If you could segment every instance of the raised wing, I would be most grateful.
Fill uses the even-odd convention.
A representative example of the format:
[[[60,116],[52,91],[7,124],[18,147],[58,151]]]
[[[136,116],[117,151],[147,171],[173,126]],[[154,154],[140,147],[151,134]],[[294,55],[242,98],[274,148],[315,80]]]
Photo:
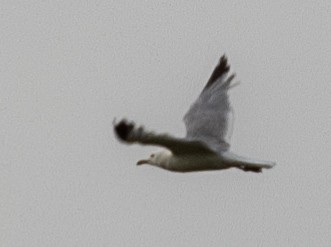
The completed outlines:
[[[182,155],[195,153],[212,154],[216,154],[208,146],[203,143],[199,141],[193,140],[188,140],[181,138],[177,138],[170,136],[166,134],[156,134],[152,132],[145,131],[143,127],[136,128],[134,123],[129,123],[125,120],[123,120],[118,123],[114,123],[114,130],[118,138],[122,141],[129,144],[138,143],[144,145],[152,145],[161,146],[166,148],[170,150],[173,154],[178,155]]]
[[[230,85],[235,75],[233,74],[227,78],[227,74],[230,68],[227,62],[227,58],[224,54],[220,59],[219,63],[214,70],[209,80],[198,98],[191,106],[189,110],[184,117],[184,121],[187,133],[186,138],[190,140],[195,140],[205,142],[213,151],[220,152],[226,151],[230,148],[229,141],[230,127],[232,128],[230,121],[232,118],[232,111],[229,100],[228,91],[233,85]]]

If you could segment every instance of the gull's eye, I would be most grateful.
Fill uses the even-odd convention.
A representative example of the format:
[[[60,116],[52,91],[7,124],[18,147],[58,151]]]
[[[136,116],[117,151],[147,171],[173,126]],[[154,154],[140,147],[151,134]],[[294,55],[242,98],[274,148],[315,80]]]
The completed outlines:
[[[153,154],[151,154],[150,157],[152,158],[156,155]]]

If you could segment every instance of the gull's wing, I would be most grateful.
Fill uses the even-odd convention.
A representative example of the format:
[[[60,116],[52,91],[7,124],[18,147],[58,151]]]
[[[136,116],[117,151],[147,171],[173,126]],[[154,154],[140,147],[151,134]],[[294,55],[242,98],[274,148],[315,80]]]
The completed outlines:
[[[227,59],[224,54],[220,59],[219,63],[214,70],[209,80],[198,98],[191,106],[189,110],[184,117],[184,121],[187,133],[186,138],[190,140],[202,141],[208,145],[213,151],[220,152],[228,150],[230,146],[228,142],[230,126],[232,128],[230,121],[232,118],[232,111],[229,100],[228,91],[233,85],[230,85],[235,75],[233,74],[227,78],[227,74],[230,68],[227,62]]]
[[[125,120],[123,120],[118,123],[114,123],[114,130],[117,136],[120,140],[129,144],[132,143],[139,143],[143,145],[153,145],[160,146],[164,147],[168,149],[175,155],[182,155],[196,153],[211,154],[215,154],[208,146],[203,143],[199,141],[191,140],[187,140],[182,138],[178,138],[172,137],[166,134],[156,134],[152,132],[145,131],[143,127],[135,127],[134,123],[129,123]]]

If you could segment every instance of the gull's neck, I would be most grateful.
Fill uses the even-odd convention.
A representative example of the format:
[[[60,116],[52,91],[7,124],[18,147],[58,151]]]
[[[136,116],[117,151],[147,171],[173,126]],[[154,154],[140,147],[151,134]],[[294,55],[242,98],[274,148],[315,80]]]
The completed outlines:
[[[162,167],[160,168],[168,169],[172,160],[173,156],[173,154],[168,150],[163,150],[161,151],[157,153],[156,152],[155,163],[154,165],[157,166]]]

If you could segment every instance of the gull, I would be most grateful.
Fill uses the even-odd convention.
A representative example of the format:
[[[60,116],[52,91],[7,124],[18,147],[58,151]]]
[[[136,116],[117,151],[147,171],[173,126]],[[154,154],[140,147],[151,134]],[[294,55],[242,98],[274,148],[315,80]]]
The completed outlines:
[[[257,160],[244,157],[235,154],[229,151],[230,147],[229,142],[233,120],[233,111],[229,101],[228,91],[237,83],[231,84],[236,74],[227,76],[230,68],[228,64],[227,58],[224,54],[220,59],[211,76],[201,93],[194,103],[193,103],[184,117],[184,121],[186,128],[186,138],[179,138],[166,134],[158,134],[154,132],[145,130],[143,126],[137,127],[135,123],[123,119],[118,123],[114,120],[114,130],[115,134],[119,140],[125,143],[130,144],[136,143],[144,145],[153,145],[165,148],[164,150],[157,152],[151,154],[149,158],[138,161],[137,165],[147,164],[176,172],[187,172],[213,170],[220,170],[232,168],[237,168],[243,171],[260,172],[265,168],[272,168],[275,164],[274,162]]]

